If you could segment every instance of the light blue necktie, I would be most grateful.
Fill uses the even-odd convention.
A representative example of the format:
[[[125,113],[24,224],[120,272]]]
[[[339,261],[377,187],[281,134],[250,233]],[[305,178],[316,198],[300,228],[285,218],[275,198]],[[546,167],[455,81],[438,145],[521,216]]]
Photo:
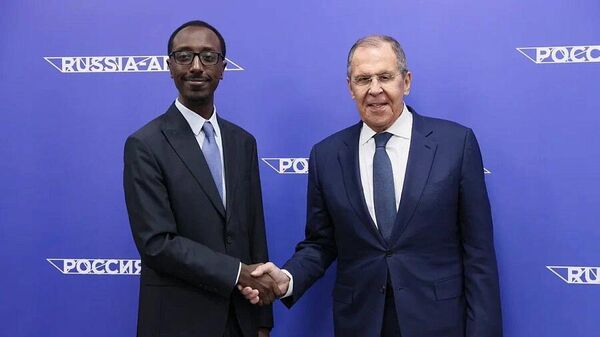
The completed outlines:
[[[374,135],[376,149],[373,161],[373,192],[375,213],[378,227],[384,239],[389,240],[392,232],[397,212],[396,207],[395,192],[392,167],[390,159],[386,151],[386,145],[392,134],[385,132]]]
[[[205,139],[203,144],[202,151],[206,160],[214,180],[220,196],[222,201],[223,199],[222,169],[220,152],[215,139],[214,129],[211,123],[207,121],[203,125],[202,129],[205,135]]]

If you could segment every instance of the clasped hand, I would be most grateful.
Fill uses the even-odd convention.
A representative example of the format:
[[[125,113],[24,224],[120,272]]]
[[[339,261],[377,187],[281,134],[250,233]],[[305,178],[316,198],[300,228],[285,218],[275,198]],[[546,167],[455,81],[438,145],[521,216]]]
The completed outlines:
[[[272,263],[270,262],[264,264],[260,264],[248,265],[242,264],[242,268],[237,287],[247,300],[252,304],[265,305],[271,304],[277,298],[283,296],[287,292],[290,280],[288,276]]]

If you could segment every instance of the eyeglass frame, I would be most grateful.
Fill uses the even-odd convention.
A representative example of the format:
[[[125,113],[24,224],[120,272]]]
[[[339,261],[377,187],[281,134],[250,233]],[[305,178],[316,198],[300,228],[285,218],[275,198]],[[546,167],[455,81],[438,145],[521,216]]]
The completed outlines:
[[[194,61],[194,60],[197,56],[199,60],[202,65],[207,66],[213,66],[219,63],[219,57],[221,60],[225,60],[225,56],[222,53],[210,50],[206,50],[199,52],[194,52],[190,50],[180,50],[178,51],[172,51],[168,56],[173,59],[176,64],[181,65],[187,66],[191,65]],[[193,54],[193,58],[192,56],[190,63],[182,63],[178,62],[176,57],[175,56],[176,53],[185,53],[183,52]],[[217,54],[217,61],[213,64],[205,64],[203,60],[202,59],[201,54],[204,54],[207,53]]]
[[[371,86],[373,82],[373,78],[376,78],[381,85],[385,85],[391,82],[396,79],[399,75],[406,75],[408,72],[408,70],[401,70],[399,73],[391,74],[386,72],[378,74],[371,75],[369,76],[365,75],[361,75],[357,76],[351,78],[351,82],[358,86],[363,87],[367,87]],[[386,80],[382,80],[381,77],[387,75],[392,76]],[[368,82],[361,83],[358,79],[367,79],[368,77]]]

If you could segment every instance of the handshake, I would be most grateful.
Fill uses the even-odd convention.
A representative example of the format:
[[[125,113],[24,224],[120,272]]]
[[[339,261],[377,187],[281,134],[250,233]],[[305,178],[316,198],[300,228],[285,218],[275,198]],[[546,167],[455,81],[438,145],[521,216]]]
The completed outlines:
[[[290,279],[286,273],[270,262],[265,263],[267,264],[242,265],[237,287],[244,297],[251,303],[261,305],[269,305],[276,299],[285,295],[288,290]]]

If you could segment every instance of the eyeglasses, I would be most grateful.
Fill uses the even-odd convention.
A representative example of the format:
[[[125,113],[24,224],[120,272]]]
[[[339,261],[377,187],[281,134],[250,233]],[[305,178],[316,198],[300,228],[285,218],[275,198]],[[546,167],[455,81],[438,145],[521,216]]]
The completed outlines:
[[[388,84],[394,80],[400,73],[395,74],[383,73],[382,74],[372,75],[360,75],[352,78],[352,82],[357,85],[366,87],[370,85],[375,77],[378,82],[382,85]]]
[[[173,58],[177,64],[182,65],[188,65],[192,64],[195,56],[199,56],[198,57],[201,63],[205,66],[211,66],[217,64],[219,61],[219,59],[224,59],[224,56],[220,53],[212,51],[203,51],[198,53],[190,51],[173,51],[168,55]]]

